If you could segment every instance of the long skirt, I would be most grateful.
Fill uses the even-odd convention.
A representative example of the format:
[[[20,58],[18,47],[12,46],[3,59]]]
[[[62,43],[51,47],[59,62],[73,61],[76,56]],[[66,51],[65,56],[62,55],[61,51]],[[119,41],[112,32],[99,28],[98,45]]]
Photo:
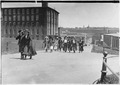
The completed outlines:
[[[30,42],[29,53],[33,56],[37,54],[37,53],[35,49],[35,46],[32,41]]]
[[[22,54],[29,56],[33,56],[37,54],[36,52],[33,44],[31,40],[30,45],[28,45],[22,46]]]

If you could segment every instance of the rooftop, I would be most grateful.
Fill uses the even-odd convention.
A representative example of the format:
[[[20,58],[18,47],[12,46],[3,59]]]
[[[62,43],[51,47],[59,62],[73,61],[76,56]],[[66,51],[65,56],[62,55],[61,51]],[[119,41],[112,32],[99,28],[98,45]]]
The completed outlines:
[[[114,33],[110,34],[104,34],[106,35],[115,36],[116,37],[120,37],[119,34],[120,33]]]

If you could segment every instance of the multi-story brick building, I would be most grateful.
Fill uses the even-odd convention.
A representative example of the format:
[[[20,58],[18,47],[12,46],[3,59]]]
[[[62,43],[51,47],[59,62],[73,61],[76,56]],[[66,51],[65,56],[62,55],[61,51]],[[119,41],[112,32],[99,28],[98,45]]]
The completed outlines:
[[[56,10],[49,7],[48,8],[48,4],[47,2],[43,2],[42,5],[42,7],[26,7],[10,8],[2,8],[2,25],[1,29],[2,37],[6,37],[10,38],[15,37],[17,36],[18,30],[23,29],[29,29],[31,35],[33,39],[42,39],[47,35],[54,35],[58,34],[58,14],[59,14]]]

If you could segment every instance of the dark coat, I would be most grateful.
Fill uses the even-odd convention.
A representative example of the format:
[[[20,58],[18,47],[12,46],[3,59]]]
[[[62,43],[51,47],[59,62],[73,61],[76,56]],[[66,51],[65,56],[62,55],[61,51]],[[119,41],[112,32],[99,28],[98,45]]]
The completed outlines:
[[[21,39],[23,35],[18,35],[16,38],[17,41],[18,39],[19,51],[20,53],[21,51]]]
[[[22,37],[21,41],[22,49],[22,54],[28,55],[29,56],[33,56],[37,54],[36,49],[35,51],[35,47],[31,38],[29,37],[31,36],[25,37],[26,36]]]
[[[81,41],[77,44],[79,44],[79,51],[84,51],[83,47],[84,41]]]
[[[25,45],[23,46],[28,45],[29,45],[31,40],[30,36],[25,37],[27,36],[23,36],[21,40],[21,45]]]
[[[21,52],[27,54],[29,50],[29,47],[31,39],[29,36],[25,37],[27,36],[23,36],[21,39],[21,43],[20,41],[21,47]]]

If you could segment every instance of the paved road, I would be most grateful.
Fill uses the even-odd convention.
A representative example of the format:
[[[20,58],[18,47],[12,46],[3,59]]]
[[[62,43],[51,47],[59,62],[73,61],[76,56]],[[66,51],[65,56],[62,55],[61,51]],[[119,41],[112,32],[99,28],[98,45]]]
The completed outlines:
[[[89,84],[93,83],[96,79],[100,78],[101,72],[102,63],[102,59],[103,55],[101,54],[96,53],[92,53],[90,52],[91,48],[91,46],[87,46],[89,47],[85,47],[85,51],[82,53],[77,53],[79,52],[73,53],[56,52],[50,53],[46,53],[43,51],[38,51],[36,56],[34,56],[32,60],[26,59],[28,60],[20,60],[19,56],[21,55],[19,54],[14,54],[4,55],[3,54],[2,59],[3,65],[2,63],[3,70],[2,68],[3,83],[6,84],[35,84],[33,83],[41,84],[45,84],[43,83],[50,84],[72,84]],[[114,70],[116,72],[118,71],[118,67],[119,63],[118,57],[108,60],[111,66]]]

